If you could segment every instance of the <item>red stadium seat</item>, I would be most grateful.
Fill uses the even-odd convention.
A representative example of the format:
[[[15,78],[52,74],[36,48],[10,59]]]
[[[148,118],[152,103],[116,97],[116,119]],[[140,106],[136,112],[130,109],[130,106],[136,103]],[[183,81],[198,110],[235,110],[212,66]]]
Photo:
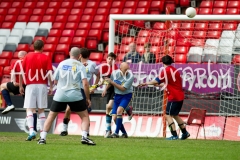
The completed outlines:
[[[81,22],[92,22],[93,20],[93,16],[91,15],[82,15],[81,20]]]
[[[176,41],[178,40],[174,39],[170,38],[170,40],[169,38],[167,44],[170,46],[175,46],[176,45]]]
[[[54,52],[56,48],[56,44],[45,44],[44,47],[44,51],[49,52]]]
[[[199,31],[204,31],[208,30],[208,22],[203,22],[201,23],[195,23],[195,29],[196,31],[201,30]]]
[[[91,26],[92,29],[98,29],[102,30],[104,26],[104,23],[98,22],[93,22]]]
[[[105,22],[107,18],[105,15],[95,15],[93,21],[98,22]]]
[[[26,1],[24,5],[25,8],[35,8],[36,4],[36,2],[32,2]]]
[[[17,19],[17,15],[5,15],[5,22],[10,22],[14,21],[14,23]]]
[[[29,21],[32,22],[42,22],[42,16],[33,15],[31,16]]]
[[[3,75],[3,67],[0,66],[0,77],[4,76]]]
[[[69,23],[66,23],[65,29],[69,29],[76,30],[78,27],[78,23],[71,22],[67,22]]]
[[[66,29],[67,30],[63,30],[62,35],[64,37],[74,37],[75,33],[75,31],[74,30],[70,30]]]
[[[192,31],[180,31],[179,34],[180,37],[187,38],[191,38],[192,36]]]
[[[4,67],[9,65],[10,60],[8,59],[0,59],[0,66]]]
[[[108,15],[109,13],[109,8],[98,8],[96,14],[101,15]]]
[[[224,23],[223,24],[222,29],[225,30],[236,30],[237,28],[237,24],[238,26],[237,22],[226,22]]]
[[[99,6],[97,7],[102,8],[110,8],[112,2],[106,1],[100,1]]]
[[[149,10],[149,14],[153,14],[156,15],[160,14],[160,11],[159,10],[151,9]]]
[[[5,17],[0,15],[0,23],[2,23],[2,20],[3,22]]]
[[[3,75],[2,77],[1,84],[4,83],[10,82],[11,81],[10,76],[11,75]]]
[[[112,4],[111,8],[123,8],[124,4],[124,1],[118,0],[117,1],[113,1]]]
[[[23,2],[12,2],[12,6],[10,7],[22,8],[24,4]]]
[[[51,52],[41,52],[46,55],[51,59],[52,59],[53,53]]]
[[[86,42],[86,48],[88,48],[90,50],[96,50],[97,48],[98,43],[96,39],[87,39]]]
[[[190,3],[190,0],[180,0],[180,6],[183,7],[189,7]]]
[[[34,37],[33,43],[34,42],[37,40],[42,40],[45,44],[46,42],[46,37],[44,36],[38,36]],[[25,43],[24,45],[26,45]]]
[[[224,8],[214,8],[212,14],[222,14],[222,15],[226,13],[226,9]]]
[[[57,44],[59,40],[59,37],[48,37],[46,40],[46,44]]]
[[[172,13],[174,13],[175,15],[176,5],[173,3],[169,3],[165,4],[166,8],[169,8],[169,12]]]
[[[78,37],[86,37],[88,34],[88,30],[78,29],[77,31],[76,29],[75,36]]]
[[[73,1],[71,2],[72,1],[68,2],[70,1],[65,1],[61,3],[61,8],[72,8],[73,6]]]
[[[203,47],[205,44],[205,39],[192,39],[191,42],[190,42],[192,46],[199,46]]]
[[[236,1],[228,1],[227,9],[228,8],[236,8],[240,9],[240,1],[234,0]]]
[[[135,14],[135,8],[124,8],[123,10],[123,14]]]
[[[69,14],[74,15],[82,15],[83,11],[83,9],[77,8],[73,8],[72,10],[71,8],[71,13]]]
[[[168,55],[169,54],[173,55],[175,51],[175,46],[169,46],[168,49],[167,53],[168,51]],[[165,53],[165,49],[163,49],[163,53]]]
[[[59,63],[64,60],[65,60],[65,55],[63,54],[55,54],[54,59],[54,63]]]
[[[77,37],[75,36],[72,41],[71,46],[84,47],[85,47],[85,37]]]
[[[137,45],[142,45],[142,46],[149,41],[149,37],[137,37],[136,41]]]
[[[125,8],[136,8],[137,6],[137,1],[133,0],[129,0],[131,1],[126,1],[124,7]]]
[[[176,46],[175,49],[175,54],[185,54],[186,55],[188,53],[189,47],[183,46]]]
[[[108,42],[109,38],[109,32],[107,31],[103,31],[102,34],[102,41],[104,42]]]
[[[137,7],[140,8],[149,8],[150,6],[151,1],[145,0],[140,0],[138,3]]]
[[[216,31],[222,30],[222,22],[218,22],[220,23],[209,23],[209,26],[208,30],[218,30]]]
[[[60,8],[60,6],[62,2],[53,1],[51,2],[50,2],[48,7],[51,8],[55,8],[56,9]]]
[[[136,51],[140,53],[141,56],[144,52],[145,51],[144,46],[137,46],[136,49]]]
[[[39,15],[43,16],[45,13],[45,9],[37,8],[36,7],[33,11],[34,16],[35,15]]]
[[[200,8],[213,8],[213,1],[202,1],[200,5]]]
[[[179,29],[181,25],[181,23],[177,21],[173,21],[173,22],[169,24],[169,27],[173,29]]]
[[[41,1],[39,2],[37,2],[36,7],[37,8],[48,8],[49,2],[45,2]]]
[[[11,71],[11,66],[5,66],[3,70],[3,73],[1,74],[6,75],[10,75]]]
[[[0,14],[2,15],[6,15],[8,10],[5,8],[0,8]]]
[[[165,30],[166,28],[165,23],[163,22],[155,22],[153,26],[153,29],[160,30]]]
[[[56,29],[63,30],[65,27],[65,23],[61,22],[54,22],[52,26],[52,29]]]
[[[122,12],[122,8],[111,8],[109,14],[121,14]]]
[[[33,52],[34,50],[34,48],[33,43],[30,47],[29,52]]]
[[[118,45],[114,45],[114,51],[112,52],[117,53],[118,53],[119,47]],[[105,52],[109,53],[108,52],[108,47],[109,49],[108,45],[107,45],[104,51]]]
[[[153,37],[151,38],[150,39],[150,44],[153,46],[162,46],[164,43],[164,39],[163,41],[164,37]]]
[[[150,48],[150,52],[155,53],[153,54],[157,54],[161,52],[161,46],[153,46]]]
[[[15,23],[13,22],[3,22],[1,28],[4,29],[12,29],[13,28]]]
[[[0,59],[11,59],[13,57],[13,53],[8,51],[3,51],[0,55]]]
[[[16,50],[17,51],[24,51],[28,52],[29,50],[29,45],[27,44],[18,44],[18,46]]]
[[[67,56],[68,56],[70,49],[69,51],[70,45],[68,44],[58,44],[56,48],[55,53],[63,53]]]
[[[62,33],[62,31],[58,29],[51,29],[48,35],[50,37],[60,37]]]
[[[229,14],[234,15],[234,14],[238,15],[240,12],[240,10],[237,8],[227,8],[226,13],[227,14]]]
[[[135,26],[144,28],[145,26],[145,21],[141,20],[135,20],[137,21],[133,21],[133,23]]]
[[[129,50],[129,46],[127,45],[121,45],[119,49],[119,52],[122,53],[127,53]]]
[[[73,38],[71,37],[61,37],[59,41],[60,44],[70,44],[71,43]]]
[[[127,34],[129,29],[129,25],[120,25],[119,28],[119,33],[126,34]]]
[[[96,13],[96,9],[94,8],[85,8],[83,12],[84,15],[95,15]]]
[[[69,15],[70,13],[70,9],[68,8],[61,8],[58,10],[58,14],[63,15]]]
[[[101,52],[91,52],[89,59],[96,62],[101,62],[103,59],[103,53]]]
[[[121,42],[123,43],[121,44],[126,44],[127,45],[135,41],[133,40],[136,38],[132,37],[123,37]]]
[[[79,29],[89,30],[91,27],[91,23],[89,22],[80,22],[78,26]]]
[[[186,63],[187,61],[187,56],[184,54],[177,54],[179,55],[175,55],[174,60],[175,63]]]
[[[236,55],[234,56],[232,62],[233,60],[233,64],[238,64],[239,66],[240,62],[240,55]]]
[[[54,8],[47,8],[46,13],[44,14],[49,15],[56,15],[57,14],[57,10]]]
[[[190,41],[187,39],[183,38],[181,39],[177,39],[177,43],[176,41],[177,45],[178,46],[190,46]],[[192,40],[191,39],[191,41],[192,41]]]
[[[140,30],[140,32],[138,34],[139,37],[149,37],[150,35],[150,31],[146,30]]]
[[[123,61],[125,54],[121,53],[122,54],[118,54],[116,59],[116,63],[120,62],[121,63]]]
[[[18,8],[9,8],[8,13],[8,15],[18,15],[20,11]]]
[[[33,9],[29,8],[22,8],[20,12],[20,15],[18,16],[22,15],[29,16],[33,13]]]
[[[207,32],[205,31],[195,31],[194,30],[193,35],[192,37],[196,39],[206,38],[206,36]]]
[[[221,31],[208,31],[207,34],[207,38],[219,39],[221,35]]]
[[[226,9],[227,5],[227,1],[214,1],[213,8],[221,8]]]
[[[148,8],[137,8],[135,12],[137,14],[148,14]]]
[[[87,7],[92,8],[97,8],[99,4],[98,0],[97,2],[93,0],[89,0],[88,2],[87,0],[86,8],[89,8]]]
[[[168,37],[173,39],[177,39],[179,34],[178,35],[178,31],[172,31],[168,32]]]
[[[55,22],[66,22],[68,17],[65,15],[57,15],[55,19]]]
[[[192,31],[194,27],[194,23],[182,23],[181,26],[181,28],[179,29],[184,30],[191,30]]]
[[[18,58],[14,59],[11,59],[10,62],[10,66],[18,60],[20,59]]]
[[[101,38],[101,30],[94,29],[90,29],[92,30],[89,30],[88,35],[88,37],[94,37],[98,40],[102,39]]]
[[[55,18],[55,15],[44,15],[42,21],[43,22],[54,22]]]
[[[73,7],[76,8],[84,8],[86,4],[86,1],[78,1],[74,2],[74,3]]]
[[[203,15],[208,14],[206,15],[211,14],[212,14],[212,8],[200,8],[198,12],[199,15]]]

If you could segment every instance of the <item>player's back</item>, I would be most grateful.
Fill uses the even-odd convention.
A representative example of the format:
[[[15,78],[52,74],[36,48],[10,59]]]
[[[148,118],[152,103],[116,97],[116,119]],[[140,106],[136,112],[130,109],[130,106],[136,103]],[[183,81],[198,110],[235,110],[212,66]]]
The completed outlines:
[[[96,68],[96,63],[90,60],[87,61],[87,66],[85,66],[86,68],[86,72],[88,81],[90,82],[93,76],[93,75],[98,73],[98,70]]]

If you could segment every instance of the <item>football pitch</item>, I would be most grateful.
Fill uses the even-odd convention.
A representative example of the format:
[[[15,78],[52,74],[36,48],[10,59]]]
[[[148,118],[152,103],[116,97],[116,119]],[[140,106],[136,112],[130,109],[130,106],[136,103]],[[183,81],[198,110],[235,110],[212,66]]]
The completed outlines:
[[[0,132],[0,159],[3,160],[35,160],[39,159],[44,160],[57,159],[72,160],[76,159],[91,160],[104,160],[108,159],[127,160],[165,160],[180,159],[187,160],[185,159],[194,160],[198,159],[200,160],[204,159],[211,160],[209,159],[240,160],[240,142],[233,141],[211,140],[190,140],[192,139],[181,141],[182,140],[168,141],[162,138],[148,138],[130,137],[126,139],[121,138],[113,139],[106,139],[102,137],[91,136],[91,137],[97,145],[95,146],[89,146],[80,144],[80,136],[70,136],[62,137],[58,135],[49,134],[47,138],[47,145],[38,145],[36,141],[24,141],[28,134],[22,133],[12,133]]]

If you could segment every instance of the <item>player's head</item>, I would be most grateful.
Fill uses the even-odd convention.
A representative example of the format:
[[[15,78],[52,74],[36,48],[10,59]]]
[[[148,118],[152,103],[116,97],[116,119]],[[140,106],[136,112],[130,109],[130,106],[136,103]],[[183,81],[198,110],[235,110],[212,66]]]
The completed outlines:
[[[77,47],[73,47],[73,49],[72,47],[69,54],[70,56],[71,57],[75,59],[78,59],[80,55],[80,49]]]
[[[129,48],[130,52],[135,52],[136,50],[136,44],[132,42],[132,43],[129,44]]]
[[[164,65],[171,65],[173,62],[174,64],[174,62],[171,56],[167,55],[166,55],[162,57],[162,61]]]
[[[27,53],[26,51],[19,51],[18,53],[18,57],[19,59],[23,59]]]
[[[106,60],[109,65],[112,65],[114,60],[116,60],[116,56],[117,57],[113,52],[110,52],[108,55]]]
[[[129,67],[128,63],[124,62],[123,61],[120,65],[120,69],[124,75],[129,69]]]
[[[80,57],[78,58],[82,59],[80,58],[88,59],[90,55],[90,53],[88,49],[86,48],[80,48]]]
[[[34,46],[34,50],[37,51],[42,52],[44,47],[44,42],[41,40],[36,40],[33,45]]]
[[[145,43],[144,46],[144,48],[146,52],[150,52],[150,50],[151,44],[149,43]]]

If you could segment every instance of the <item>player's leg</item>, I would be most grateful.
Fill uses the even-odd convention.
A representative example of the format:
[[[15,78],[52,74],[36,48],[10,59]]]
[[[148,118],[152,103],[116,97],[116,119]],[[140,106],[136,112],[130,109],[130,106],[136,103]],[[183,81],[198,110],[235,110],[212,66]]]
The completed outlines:
[[[128,120],[130,121],[132,119],[133,115],[133,107],[131,106],[127,106],[125,110],[128,116]]]
[[[112,118],[112,113],[110,113],[112,109],[114,102],[114,87],[112,91],[112,89],[109,89],[107,96],[107,101],[108,103],[106,105],[106,131],[104,137],[106,138],[112,134],[111,126]]]
[[[7,106],[2,112],[2,114],[6,114],[10,111],[15,109],[15,108],[11,100],[11,98],[9,92],[12,92],[12,90],[15,91],[17,90],[19,94],[19,87],[15,87],[13,83],[11,82],[7,82],[9,83],[5,83],[1,84],[1,92],[3,97],[6,102]]]
[[[68,130],[67,132],[68,128],[68,124],[70,120],[70,117],[71,111],[69,106],[66,107],[68,108],[66,108],[64,117],[63,121],[62,132],[59,134],[62,136],[67,136],[68,134]]]
[[[190,135],[187,131],[186,129],[185,122],[180,118],[178,114],[176,115],[173,116],[173,117],[177,122],[180,129],[182,133],[182,137],[179,139],[183,140],[187,139]],[[179,113],[182,107],[183,103],[183,101],[179,101],[181,102],[175,102],[177,103],[177,107],[176,111],[178,109],[177,113],[178,112]]]
[[[171,137],[167,138],[167,140],[177,140],[178,138],[176,130],[176,127],[172,117],[172,115],[174,111],[174,102],[168,102],[167,104],[166,113],[165,117],[167,122],[168,122],[168,125],[172,135]]]
[[[81,126],[82,134],[81,143],[84,144],[92,145],[96,145],[92,140],[88,138],[88,133],[90,124],[90,120],[89,115],[87,109],[86,103],[85,102],[87,101],[83,100],[79,100],[81,101],[71,102],[67,103],[69,104],[70,109],[78,114],[82,121]]]
[[[59,112],[66,110],[66,107],[67,103],[65,102],[58,102],[53,100],[50,108],[50,111],[46,120],[44,124],[42,132],[40,134],[40,141],[39,139],[38,144],[46,144],[46,140],[47,134],[50,129],[53,122]]]

